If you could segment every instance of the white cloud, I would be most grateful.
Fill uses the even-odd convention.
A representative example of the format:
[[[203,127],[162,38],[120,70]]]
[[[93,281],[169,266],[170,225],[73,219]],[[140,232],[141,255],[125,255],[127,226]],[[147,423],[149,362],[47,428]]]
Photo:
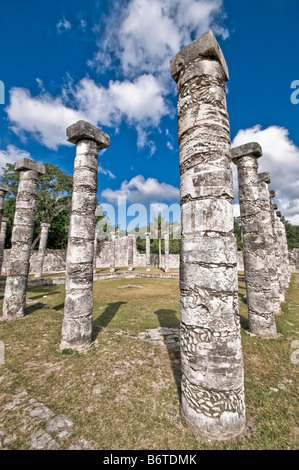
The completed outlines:
[[[111,17],[107,17],[107,25],[104,33],[99,27],[100,35],[98,42],[98,51],[93,61],[88,62],[100,69],[110,66],[114,55],[118,58],[123,72],[135,76],[148,71],[157,75],[166,75],[169,80],[169,60],[183,47],[207,30],[212,28],[216,34],[226,39],[229,34],[227,29],[222,26],[222,21],[225,16],[223,12],[223,0],[130,0],[125,8],[121,8],[122,2],[116,2],[120,8],[113,10]]]
[[[29,133],[48,148],[55,149],[60,145],[67,145],[65,133],[66,127],[80,119],[87,120],[95,125],[115,127],[119,125],[123,120],[136,128],[138,135],[138,148],[150,147],[150,156],[156,151],[155,145],[149,138],[149,130],[156,127],[164,116],[169,113],[163,95],[163,90],[153,75],[143,75],[132,81],[110,81],[107,88],[97,84],[89,78],[83,78],[74,88],[70,84],[62,91],[61,96],[53,97],[45,92],[33,98],[28,90],[21,88],[13,88],[10,93],[10,102],[6,110],[12,124],[12,128],[15,133],[22,136],[25,132]],[[76,109],[69,107],[73,105]]]
[[[180,192],[179,189],[166,183],[159,183],[157,179],[151,178],[146,179],[141,175],[137,175],[129,181],[124,181],[121,185],[120,189],[115,191],[109,188],[102,191],[101,196],[111,203],[117,203],[119,197],[126,197],[128,202],[135,203],[143,203],[178,200]]]
[[[32,159],[30,153],[25,150],[20,149],[17,147],[13,145],[8,145],[6,150],[2,149],[0,149],[0,173],[2,173],[2,168],[8,163],[12,164],[23,158],[28,158]]]
[[[40,142],[50,149],[57,149],[58,145],[66,145],[66,127],[79,120],[85,118],[84,114],[73,109],[65,107],[60,97],[54,98],[49,95],[44,93],[36,97],[32,97],[27,89],[19,88],[12,88],[10,94],[10,103],[6,110],[9,118],[12,124],[12,130],[20,136],[24,136],[24,132],[28,132]]]
[[[98,172],[107,176],[112,179],[115,179],[116,177],[110,170],[103,168],[101,164],[99,164],[98,167]]]
[[[64,18],[60,20],[59,20],[56,25],[57,31],[60,33],[70,30],[72,27],[71,23],[67,20]]]
[[[251,128],[239,131],[232,143],[232,148],[250,142],[257,142],[261,145],[263,152],[263,156],[258,160],[259,166],[259,172],[270,172],[271,182],[269,187],[275,191],[277,204],[283,215],[294,224],[299,224],[299,148],[290,140],[288,130],[282,127],[277,126],[273,126],[263,129],[259,124]],[[233,173],[236,174],[236,169]]]

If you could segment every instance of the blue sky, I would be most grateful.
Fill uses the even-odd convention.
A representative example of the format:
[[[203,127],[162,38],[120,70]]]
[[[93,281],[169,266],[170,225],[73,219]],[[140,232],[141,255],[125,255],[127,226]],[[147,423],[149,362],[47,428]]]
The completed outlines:
[[[208,29],[213,30],[223,51],[230,73],[227,98],[233,146],[256,140],[262,145],[264,154],[259,162],[261,171],[271,171],[271,188],[276,191],[276,201],[282,213],[293,223],[299,225],[299,137],[298,128],[299,106],[291,103],[291,82],[299,80],[298,41],[299,11],[297,0],[102,0],[95,1],[67,0],[44,2],[36,0],[22,1],[0,0],[1,67],[0,78],[5,84],[5,105],[0,105],[0,167],[25,156],[37,161],[54,163],[68,173],[72,173],[76,147],[66,143],[65,128],[79,119],[86,119],[110,134],[111,146],[99,155],[98,196],[102,202],[115,204],[119,195],[127,197],[128,203],[179,203],[179,178],[176,109],[176,87],[170,75],[169,61],[179,50]],[[234,168],[235,193],[237,197],[236,173]]]

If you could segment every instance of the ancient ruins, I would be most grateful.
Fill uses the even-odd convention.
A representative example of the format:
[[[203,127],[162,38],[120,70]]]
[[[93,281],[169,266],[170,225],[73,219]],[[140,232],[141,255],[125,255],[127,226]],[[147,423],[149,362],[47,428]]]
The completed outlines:
[[[180,278],[181,300],[181,341],[182,385],[181,408],[183,418],[198,436],[213,439],[226,439],[237,435],[244,430],[245,422],[244,380],[242,351],[238,310],[237,246],[233,231],[233,183],[230,152],[231,148],[229,119],[227,114],[225,85],[228,78],[228,68],[219,46],[212,32],[208,31],[176,55],[171,62],[171,72],[173,79],[177,82],[179,159],[181,179],[181,255]]]
[[[183,419],[199,439],[224,440],[241,435],[245,426],[244,374],[238,299],[238,271],[244,270],[246,286],[250,334],[263,338],[276,336],[275,314],[282,312],[280,306],[290,281],[290,272],[299,270],[299,250],[288,251],[285,220],[274,203],[275,191],[269,191],[270,173],[258,173],[258,160],[262,155],[262,148],[255,141],[231,149],[230,126],[226,102],[226,83],[230,77],[225,59],[212,31],[208,31],[179,52],[170,62],[171,75],[177,84],[177,105],[181,208],[181,255],[171,255],[169,248],[169,231],[164,232],[164,253],[161,257],[150,252],[151,232],[145,232],[145,254],[138,253],[134,233],[120,236],[119,231],[110,234],[110,239],[100,240],[96,232],[95,221],[99,150],[109,147],[110,139],[108,135],[88,122],[78,121],[67,128],[67,140],[77,146],[74,164],[72,201],[67,250],[46,250],[50,224],[42,222],[39,249],[31,254],[31,249],[38,191],[41,175],[45,174],[45,166],[25,158],[16,163],[15,168],[20,174],[10,250],[4,250],[8,218],[2,218],[4,199],[10,188],[0,184],[0,271],[6,275],[3,308],[3,317],[10,320],[24,316],[29,271],[42,282],[42,272],[65,272],[66,291],[60,349],[70,348],[81,352],[87,350],[92,344],[93,281],[99,268],[107,268],[106,276],[115,276],[118,267],[127,267],[126,277],[141,266],[145,276],[161,276],[150,270],[159,266],[171,278],[171,268],[180,268],[181,332],[181,411]],[[242,253],[238,252],[234,235],[232,162],[237,166],[243,249]]]

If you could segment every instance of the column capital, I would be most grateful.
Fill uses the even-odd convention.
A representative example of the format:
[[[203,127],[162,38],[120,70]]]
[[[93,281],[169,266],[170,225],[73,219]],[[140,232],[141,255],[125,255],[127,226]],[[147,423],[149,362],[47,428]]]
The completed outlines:
[[[227,65],[221,49],[212,31],[210,29],[183,49],[171,59],[170,64],[171,74],[173,79],[177,81],[181,71],[185,66],[199,58],[215,59],[221,64],[227,81],[229,78],[229,74]]]
[[[281,212],[280,211],[276,211],[277,216],[280,218],[281,218]]]
[[[273,205],[274,210],[277,210],[278,209],[278,205],[276,204]]]
[[[258,174],[258,178],[260,182],[264,182],[268,184],[270,184],[271,180],[270,177],[270,173],[268,172],[263,172]]]
[[[0,191],[5,192],[3,193],[7,193],[9,191],[9,187],[3,184],[0,184]]]
[[[249,156],[257,158],[260,158],[262,155],[262,149],[260,145],[256,142],[251,142],[231,149],[231,158],[233,162],[233,163],[237,164],[239,160],[243,157]]]
[[[15,163],[15,167],[14,169],[18,171],[29,170],[35,171],[41,175],[44,175],[46,172],[45,166],[32,160],[27,158],[24,158]]]
[[[269,191],[271,198],[274,198],[275,196],[275,191],[273,190],[271,190]]]
[[[2,219],[2,224],[3,222],[6,223],[10,220],[8,218],[4,217]]]
[[[96,127],[89,123],[82,120],[80,120],[70,126],[66,130],[67,140],[72,143],[77,144],[82,140],[91,140],[97,143],[99,149],[103,149],[109,147],[110,141],[110,137],[105,133]]]
[[[41,227],[48,227],[49,229],[50,225],[49,223],[48,223],[41,223]]]

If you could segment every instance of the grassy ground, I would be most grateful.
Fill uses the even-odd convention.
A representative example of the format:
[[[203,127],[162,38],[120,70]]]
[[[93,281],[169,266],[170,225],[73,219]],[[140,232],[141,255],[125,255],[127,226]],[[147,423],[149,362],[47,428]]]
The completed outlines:
[[[27,298],[37,303],[28,303],[25,319],[0,322],[0,338],[5,344],[5,364],[0,366],[0,442],[6,436],[5,449],[30,449],[30,437],[39,430],[46,430],[47,420],[28,416],[28,401],[36,400],[46,406],[56,415],[65,414],[74,422],[72,435],[61,440],[54,436],[61,449],[69,449],[75,440],[84,439],[95,449],[159,449],[163,450],[228,449],[297,449],[299,441],[298,402],[298,365],[291,362],[292,342],[299,339],[299,273],[293,277],[282,308],[283,313],[276,318],[279,335],[277,339],[264,340],[247,335],[248,324],[244,282],[240,275],[239,290],[245,372],[245,386],[248,426],[242,439],[232,442],[199,445],[190,431],[181,421],[179,409],[180,379],[180,360],[179,347],[168,347],[141,340],[140,333],[162,327],[179,328],[179,285],[177,280],[144,278],[107,280],[94,283],[94,345],[86,354],[79,354],[59,350],[65,286],[47,286],[28,289]],[[28,394],[19,400],[11,401],[22,388]],[[2,294],[0,304],[2,310]]]

